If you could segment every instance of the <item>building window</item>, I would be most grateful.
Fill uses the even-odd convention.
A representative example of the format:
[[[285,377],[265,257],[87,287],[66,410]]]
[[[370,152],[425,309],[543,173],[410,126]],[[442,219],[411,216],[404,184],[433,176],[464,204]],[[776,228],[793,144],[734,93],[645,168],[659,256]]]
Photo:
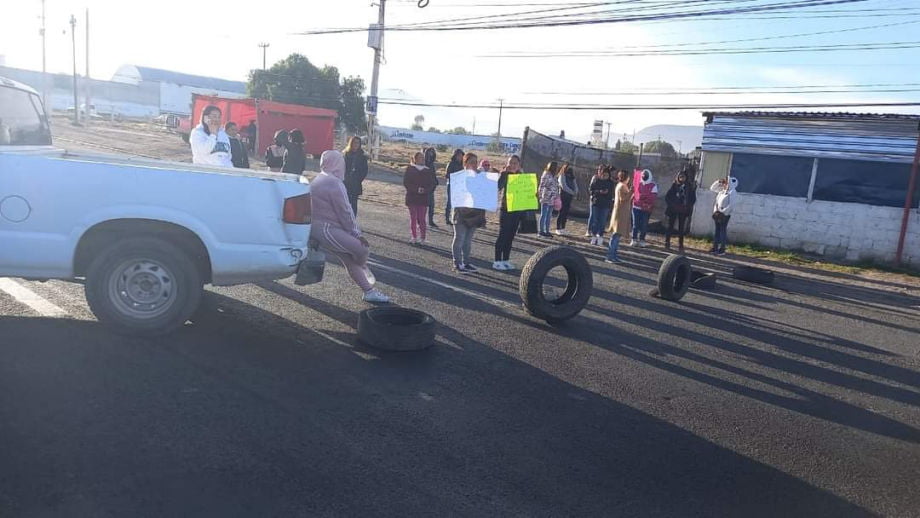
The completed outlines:
[[[731,176],[738,178],[738,192],[803,198],[807,198],[814,163],[814,159],[810,158],[738,153],[734,153],[731,162]]]
[[[877,162],[854,160],[826,159],[822,158],[819,163],[813,196],[815,200],[858,203],[880,206],[902,207],[904,206],[912,164]],[[920,196],[920,184],[914,195],[912,207],[917,207]]]

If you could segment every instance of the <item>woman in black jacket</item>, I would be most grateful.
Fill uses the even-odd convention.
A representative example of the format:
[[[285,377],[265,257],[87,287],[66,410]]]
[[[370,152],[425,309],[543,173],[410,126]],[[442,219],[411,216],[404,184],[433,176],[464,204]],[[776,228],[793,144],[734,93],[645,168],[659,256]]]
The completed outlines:
[[[432,228],[438,228],[434,221],[435,201],[435,189],[439,183],[435,174],[435,182],[434,186],[429,193],[427,214],[428,220],[428,226]],[[436,169],[435,164],[437,155],[436,151],[433,147],[429,147],[424,150],[424,162],[426,167],[432,171],[433,174]]]
[[[445,220],[447,225],[451,225],[451,212],[450,189],[450,175],[464,169],[463,163],[464,151],[458,148],[454,152],[450,161],[447,167],[445,175],[447,192],[447,198],[445,212]]]
[[[304,148],[305,140],[302,131],[298,129],[294,129],[289,132],[289,136],[290,140],[283,154],[283,161],[281,171],[285,173],[301,175],[306,168],[306,158]]]
[[[362,184],[368,173],[368,161],[367,157],[363,151],[360,138],[356,136],[351,136],[344,151],[346,166],[344,181],[349,201],[351,205],[354,215],[357,216],[358,202],[358,198],[363,192],[363,188]]]
[[[686,232],[686,222],[693,209],[696,199],[696,187],[692,179],[692,169],[685,167],[678,175],[666,195],[666,216],[669,218],[665,238],[665,249],[670,250],[670,241],[676,219],[678,223],[678,253],[684,253],[684,236]]]

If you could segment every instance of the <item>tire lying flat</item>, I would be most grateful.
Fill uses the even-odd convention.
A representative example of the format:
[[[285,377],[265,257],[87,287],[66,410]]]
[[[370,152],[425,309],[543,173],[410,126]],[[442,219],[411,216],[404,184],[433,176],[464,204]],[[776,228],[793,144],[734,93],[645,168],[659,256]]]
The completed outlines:
[[[659,269],[657,284],[657,288],[659,293],[659,297],[666,300],[677,301],[681,299],[687,292],[690,287],[692,276],[692,269],[689,259],[682,255],[673,254],[666,257]]]
[[[709,273],[693,270],[692,269],[690,287],[694,289],[699,289],[708,290],[715,289],[717,277],[715,273]]]
[[[589,263],[579,252],[568,246],[552,246],[539,251],[531,257],[522,269],[519,285],[520,294],[526,311],[533,316],[551,323],[559,323],[574,317],[585,307],[590,298],[593,287],[593,276]],[[550,271],[557,267],[565,268],[567,276],[567,284],[565,292],[556,300],[547,300],[543,290],[543,283]]]
[[[765,269],[749,266],[735,266],[732,272],[734,278],[743,281],[766,285],[774,283],[774,272]]]
[[[390,351],[415,351],[427,349],[434,343],[435,338],[436,322],[433,317],[423,312],[411,309],[398,307],[378,307],[364,310],[359,314],[358,327],[358,337],[360,341],[369,346],[378,349]]]

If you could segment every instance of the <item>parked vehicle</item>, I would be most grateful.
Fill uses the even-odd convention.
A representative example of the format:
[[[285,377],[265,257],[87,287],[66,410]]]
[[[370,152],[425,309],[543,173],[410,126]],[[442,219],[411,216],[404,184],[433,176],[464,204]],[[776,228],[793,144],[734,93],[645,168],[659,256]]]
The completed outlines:
[[[27,86],[0,78],[0,247],[0,276],[42,280],[61,279],[84,283],[87,302],[99,321],[123,333],[147,335],[163,334],[181,327],[198,307],[204,284],[227,285],[283,278],[294,274],[308,253],[311,217],[310,187],[307,181],[290,175],[109,155],[70,152],[53,147],[47,117],[38,94]]]

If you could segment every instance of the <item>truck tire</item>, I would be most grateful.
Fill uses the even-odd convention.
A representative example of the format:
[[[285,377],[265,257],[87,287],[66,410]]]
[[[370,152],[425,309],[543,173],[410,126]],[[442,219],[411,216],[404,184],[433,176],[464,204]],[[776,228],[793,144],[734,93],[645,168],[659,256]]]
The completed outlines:
[[[673,254],[666,257],[659,269],[657,287],[660,298],[667,300],[676,301],[680,300],[687,292],[690,286],[692,275],[692,269],[689,260],[683,255]]]
[[[90,308],[99,321],[120,334],[135,336],[157,336],[167,334],[180,328],[195,311],[201,300],[203,284],[199,270],[188,254],[168,241],[155,238],[131,238],[114,243],[101,251],[91,262],[86,272],[85,295]]]
[[[754,283],[767,285],[772,283],[774,279],[774,272],[760,268],[748,266],[735,266],[732,273],[734,278],[740,280]]]
[[[436,322],[432,316],[416,310],[398,307],[380,307],[363,310],[359,315],[358,326],[358,336],[359,340],[369,346],[379,349],[391,351],[416,351],[426,349],[434,343]]]
[[[710,290],[716,288],[716,283],[717,277],[715,273],[708,273],[696,270],[692,270],[691,275],[691,282],[690,287],[694,289]]]
[[[552,324],[559,323],[574,317],[585,307],[590,298],[593,287],[593,276],[589,263],[579,252],[568,246],[552,246],[539,251],[530,258],[522,270],[519,283],[519,290],[525,309],[529,314]],[[559,266],[563,267],[567,274],[567,286],[563,294],[555,300],[548,300],[544,294],[543,285],[545,278],[552,269]]]

